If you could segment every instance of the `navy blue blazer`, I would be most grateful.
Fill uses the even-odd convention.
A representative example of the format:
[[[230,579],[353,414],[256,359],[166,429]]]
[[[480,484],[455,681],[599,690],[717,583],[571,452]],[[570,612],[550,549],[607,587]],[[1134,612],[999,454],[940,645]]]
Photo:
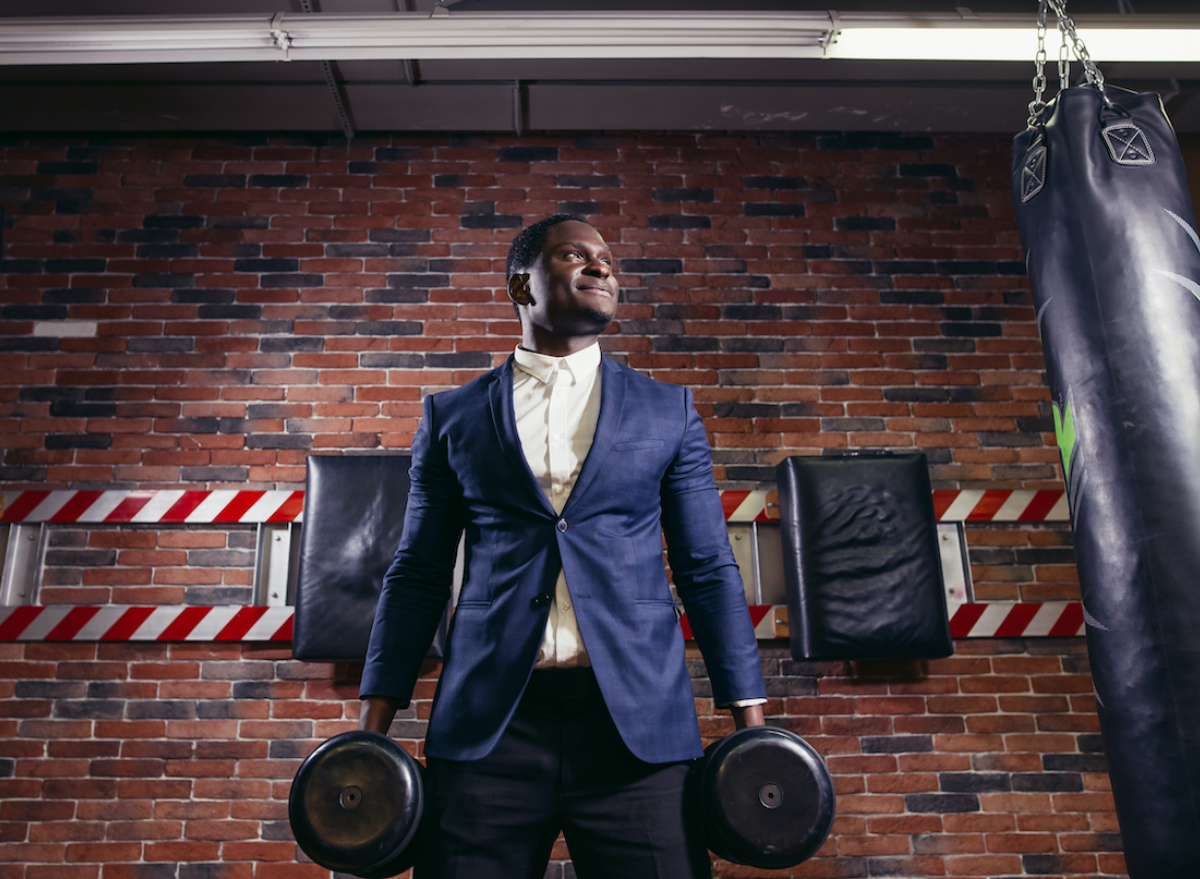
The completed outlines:
[[[765,696],[757,646],[712,473],[710,446],[688,389],[656,381],[602,357],[601,405],[593,443],[562,514],[557,515],[527,465],[514,422],[512,360],[456,390],[428,396],[412,449],[411,485],[403,534],[378,602],[359,695],[387,696],[406,707],[449,596],[459,534],[465,532],[465,571],[426,737],[427,755],[467,761],[487,756],[503,732],[525,688],[542,641],[560,565],[565,573],[579,628],[607,706],[625,743],[636,756],[651,763],[697,758],[702,752],[683,640],[662,562],[662,537],[665,532],[675,584],[704,657],[717,704]]]

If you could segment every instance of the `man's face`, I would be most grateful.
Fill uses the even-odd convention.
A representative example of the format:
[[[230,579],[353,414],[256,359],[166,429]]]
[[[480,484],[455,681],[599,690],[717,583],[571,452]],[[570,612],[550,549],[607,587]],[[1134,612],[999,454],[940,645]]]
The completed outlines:
[[[619,286],[613,274],[611,253],[600,234],[587,223],[567,221],[551,227],[540,255],[527,270],[528,307],[524,311],[524,317],[539,335],[554,337],[594,336],[604,331],[615,315]]]

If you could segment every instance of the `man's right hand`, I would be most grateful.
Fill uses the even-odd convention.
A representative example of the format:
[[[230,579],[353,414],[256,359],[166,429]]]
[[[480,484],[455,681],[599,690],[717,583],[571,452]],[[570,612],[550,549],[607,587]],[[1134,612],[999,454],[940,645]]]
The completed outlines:
[[[394,700],[377,696],[368,696],[361,700],[362,704],[358,729],[376,732],[383,735],[387,734],[397,709],[397,704]]]

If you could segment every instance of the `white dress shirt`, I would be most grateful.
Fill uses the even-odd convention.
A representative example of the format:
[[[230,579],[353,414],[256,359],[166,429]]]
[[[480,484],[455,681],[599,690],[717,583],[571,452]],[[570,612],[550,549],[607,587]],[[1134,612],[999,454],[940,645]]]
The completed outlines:
[[[593,440],[600,408],[600,346],[594,344],[567,357],[554,357],[516,348],[513,375],[513,396],[516,425],[523,452],[532,473],[556,512],[562,513]],[[560,568],[543,641],[534,668],[589,666],[590,662],[581,636],[564,572]]]

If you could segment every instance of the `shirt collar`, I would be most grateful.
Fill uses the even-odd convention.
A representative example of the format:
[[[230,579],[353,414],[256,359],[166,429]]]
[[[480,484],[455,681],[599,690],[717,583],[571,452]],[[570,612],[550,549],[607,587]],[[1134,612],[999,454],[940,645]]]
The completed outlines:
[[[601,351],[598,341],[586,348],[564,357],[557,357],[533,352],[518,346],[514,354],[516,366],[542,383],[549,383],[558,369],[565,368],[574,379],[597,370],[601,359]]]

